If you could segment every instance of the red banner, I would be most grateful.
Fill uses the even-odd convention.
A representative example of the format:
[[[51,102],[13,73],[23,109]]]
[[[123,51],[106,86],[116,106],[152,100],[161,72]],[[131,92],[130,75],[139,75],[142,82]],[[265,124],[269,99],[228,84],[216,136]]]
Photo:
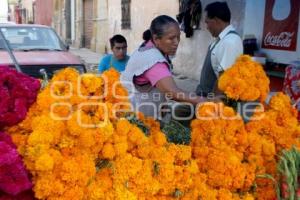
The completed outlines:
[[[262,48],[268,49],[272,49],[292,51],[296,51],[297,43],[298,30],[300,5],[300,0],[266,0],[265,14],[264,23],[263,37],[262,42]]]

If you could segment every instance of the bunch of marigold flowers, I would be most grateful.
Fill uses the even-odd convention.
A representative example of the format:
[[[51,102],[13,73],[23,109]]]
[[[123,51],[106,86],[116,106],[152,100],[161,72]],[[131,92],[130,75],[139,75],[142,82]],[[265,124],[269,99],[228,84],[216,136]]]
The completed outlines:
[[[269,80],[262,67],[259,63],[253,61],[251,57],[247,55],[241,55],[232,66],[223,73],[220,77],[218,83],[218,88],[225,93],[228,98],[235,100],[248,101],[252,101],[259,100],[262,102],[266,99],[269,92]]]

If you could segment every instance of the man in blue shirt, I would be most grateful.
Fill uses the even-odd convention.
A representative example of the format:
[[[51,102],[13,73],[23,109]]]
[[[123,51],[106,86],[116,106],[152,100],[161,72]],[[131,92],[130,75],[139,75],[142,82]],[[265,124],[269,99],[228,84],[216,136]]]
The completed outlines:
[[[111,49],[113,53],[114,54],[109,54],[104,56],[101,60],[98,66],[99,72],[102,73],[106,70],[111,69],[109,68],[114,67],[117,71],[121,72],[125,70],[126,65],[129,58],[129,57],[127,54],[127,42],[125,38],[121,35],[114,35],[110,40]]]

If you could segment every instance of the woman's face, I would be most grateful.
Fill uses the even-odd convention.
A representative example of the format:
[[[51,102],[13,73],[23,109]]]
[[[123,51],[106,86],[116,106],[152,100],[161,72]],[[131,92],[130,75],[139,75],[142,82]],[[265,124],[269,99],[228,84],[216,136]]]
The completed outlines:
[[[167,25],[165,31],[162,37],[160,37],[160,38],[155,35],[153,37],[154,42],[157,48],[161,51],[166,55],[175,55],[177,50],[180,39],[180,30],[178,25],[174,23],[174,24]]]

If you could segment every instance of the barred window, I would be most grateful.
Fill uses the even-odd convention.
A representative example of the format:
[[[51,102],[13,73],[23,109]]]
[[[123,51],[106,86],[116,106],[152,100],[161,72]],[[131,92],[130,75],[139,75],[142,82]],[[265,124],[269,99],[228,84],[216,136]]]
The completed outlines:
[[[131,4],[131,0],[121,0],[122,17],[121,25],[122,29],[130,29],[131,27],[131,14],[130,10]]]

